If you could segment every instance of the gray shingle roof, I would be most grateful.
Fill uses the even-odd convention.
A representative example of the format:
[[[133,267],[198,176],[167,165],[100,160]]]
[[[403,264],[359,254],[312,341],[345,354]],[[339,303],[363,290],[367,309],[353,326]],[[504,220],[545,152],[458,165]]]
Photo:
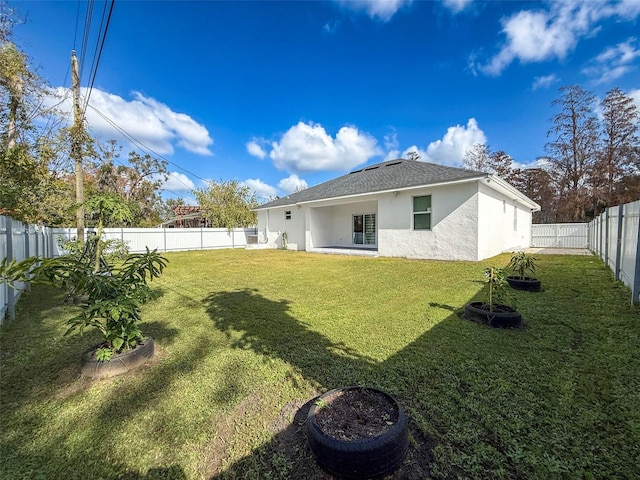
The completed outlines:
[[[328,199],[360,194],[445,183],[461,180],[489,176],[485,173],[413,160],[397,159],[365,167],[337,178],[261,205],[255,210],[281,206],[292,205],[297,203]]]

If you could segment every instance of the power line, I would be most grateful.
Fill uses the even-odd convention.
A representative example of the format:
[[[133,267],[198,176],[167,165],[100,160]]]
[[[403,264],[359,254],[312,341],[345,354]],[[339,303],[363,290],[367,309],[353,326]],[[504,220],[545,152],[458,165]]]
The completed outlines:
[[[202,181],[206,182],[207,180],[192,172],[169,160],[149,147],[141,141],[138,140],[119,126],[112,120],[92,105],[88,105],[106,121],[122,134],[130,141],[144,150],[146,150],[151,153],[170,164],[196,178]]]
[[[86,112],[89,101],[95,81],[99,64],[103,51],[106,38],[115,4],[115,0],[111,0],[110,7],[105,26],[103,31],[102,27],[106,10],[106,2],[104,8],[101,22],[99,30],[102,34],[102,38],[100,39],[100,32],[98,37],[98,42],[96,45],[97,56],[94,50],[94,59],[95,63],[92,62],[92,70],[90,70],[90,81],[87,95],[83,111]],[[99,43],[99,52],[98,49],[98,45]]]
[[[80,54],[80,75],[82,75],[84,68],[84,61],[86,57],[87,47],[89,39],[93,13],[94,0],[89,0],[85,14],[84,31],[83,30],[82,48]]]
[[[166,188],[159,188],[159,190],[171,193],[172,194],[184,199],[192,200],[197,202],[198,201],[194,198],[186,195],[182,195],[174,191],[170,190]],[[112,158],[113,162],[114,162],[124,167],[128,167],[127,166],[124,161],[119,160],[115,155]],[[190,187],[182,182],[179,179],[177,180],[188,188],[190,188]]]
[[[76,44],[78,28],[79,18],[80,14],[80,10],[81,0],[78,0],[77,10],[76,14],[76,18],[74,34],[73,48],[75,51],[76,47]],[[66,84],[66,79],[65,82]]]
[[[164,188],[160,188],[160,190],[173,194],[179,197],[180,198],[191,200],[192,200],[196,202],[198,201],[194,198],[186,195],[182,195],[178,193],[168,189]]]

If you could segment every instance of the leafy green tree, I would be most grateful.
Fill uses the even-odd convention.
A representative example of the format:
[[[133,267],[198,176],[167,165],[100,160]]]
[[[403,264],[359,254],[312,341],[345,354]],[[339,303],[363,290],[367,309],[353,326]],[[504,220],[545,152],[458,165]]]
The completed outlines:
[[[130,152],[126,163],[119,161],[119,153],[121,149],[113,139],[105,144],[99,147],[99,158],[89,170],[95,182],[96,190],[103,193],[110,192],[115,193],[129,203],[133,215],[131,221],[131,225],[142,226],[152,226],[162,222],[163,204],[159,191],[168,177],[166,161],[157,159],[147,154],[141,155],[135,152]]]
[[[43,108],[42,98],[50,93],[43,80],[29,68],[28,56],[10,41],[15,13],[4,2],[0,6],[0,129],[3,133],[0,139],[0,212],[10,215],[17,219],[33,223],[46,223],[54,226],[65,217],[65,208],[51,208],[52,205],[68,207],[72,202],[59,202],[66,194],[66,186],[52,174],[50,150],[46,148],[52,141],[52,131],[58,125],[57,114],[55,110]],[[33,121],[37,116],[46,121],[35,124]]]
[[[193,192],[208,224],[215,228],[225,228],[230,229],[240,227],[248,227],[256,224],[256,214],[252,209],[259,205],[256,197],[249,187],[234,180],[221,182],[210,181],[206,188],[193,190]]]
[[[102,255],[101,249],[102,245],[101,239],[104,227],[109,224],[122,224],[132,221],[133,215],[130,206],[124,199],[117,194],[110,192],[95,195],[89,198],[84,204],[85,212],[93,212],[97,217],[97,242],[95,264],[94,272],[98,272]]]

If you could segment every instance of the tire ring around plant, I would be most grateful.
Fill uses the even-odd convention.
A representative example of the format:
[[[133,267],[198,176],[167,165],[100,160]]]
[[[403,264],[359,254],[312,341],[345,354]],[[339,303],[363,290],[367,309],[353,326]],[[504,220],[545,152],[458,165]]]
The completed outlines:
[[[145,337],[142,343],[135,348],[118,354],[114,354],[109,361],[102,362],[96,359],[93,353],[99,346],[92,347],[83,354],[81,370],[82,375],[93,378],[110,377],[119,375],[143,364],[152,358],[154,354],[154,341],[152,337]]]
[[[484,302],[472,302],[465,305],[465,317],[470,320],[475,321],[498,328],[520,328],[522,324],[522,317],[520,313],[515,310],[504,312],[490,312],[482,307]]]
[[[526,291],[537,292],[541,291],[541,281],[535,278],[527,277],[523,279],[519,277],[509,276],[506,279],[509,285],[513,288],[519,290]]]
[[[318,397],[309,410],[307,422],[307,433],[309,446],[319,466],[329,473],[339,478],[352,479],[382,478],[391,474],[399,468],[408,451],[408,426],[407,419],[402,408],[395,399],[385,392],[373,388],[352,386],[334,389]],[[316,401],[331,397],[335,392],[359,388],[363,388],[381,393],[385,396],[397,407],[398,419],[391,429],[374,438],[350,441],[336,439],[324,433],[318,424],[316,417],[317,406]]]

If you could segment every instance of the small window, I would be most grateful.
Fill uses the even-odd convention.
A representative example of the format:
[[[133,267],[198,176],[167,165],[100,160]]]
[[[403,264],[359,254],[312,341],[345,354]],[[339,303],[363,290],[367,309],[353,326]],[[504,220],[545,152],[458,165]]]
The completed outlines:
[[[517,207],[518,206],[514,205],[513,224],[513,230],[516,231],[518,230],[518,212]]]
[[[431,195],[426,195],[428,196],[413,197],[413,226],[414,230],[431,230]]]
[[[291,212],[292,211],[285,211],[285,219],[287,220],[291,220],[292,217]]]

